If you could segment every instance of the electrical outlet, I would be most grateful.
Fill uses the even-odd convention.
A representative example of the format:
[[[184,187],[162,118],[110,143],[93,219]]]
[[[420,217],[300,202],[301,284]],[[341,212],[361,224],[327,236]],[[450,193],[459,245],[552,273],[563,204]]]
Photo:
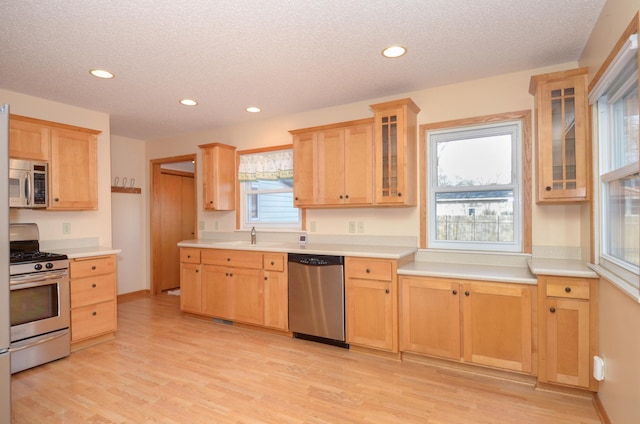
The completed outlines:
[[[203,221],[199,221],[199,230],[205,230],[205,222]]]
[[[62,228],[62,233],[65,234],[70,234],[71,232],[71,224],[69,223],[63,223]]]
[[[349,233],[355,233],[356,231],[356,222],[354,221],[349,221],[349,230],[348,228]]]
[[[360,233],[364,233],[364,222],[362,221],[358,221],[357,226],[357,232]]]

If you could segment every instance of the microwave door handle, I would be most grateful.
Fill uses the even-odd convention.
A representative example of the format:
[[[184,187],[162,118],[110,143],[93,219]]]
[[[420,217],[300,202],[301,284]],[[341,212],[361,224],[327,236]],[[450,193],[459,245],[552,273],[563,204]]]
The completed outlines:
[[[25,188],[26,204],[29,205],[31,204],[31,185],[32,187],[31,180],[31,174],[27,173],[25,177]]]

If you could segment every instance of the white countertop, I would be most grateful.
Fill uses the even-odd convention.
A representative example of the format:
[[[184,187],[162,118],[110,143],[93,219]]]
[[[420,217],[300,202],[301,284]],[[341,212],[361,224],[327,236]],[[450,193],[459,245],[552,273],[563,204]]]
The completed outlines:
[[[69,248],[51,249],[52,252],[62,254],[66,254],[69,259],[98,256],[117,254],[121,253],[121,249],[115,249],[106,247],[98,246],[88,246],[90,247]]]
[[[301,246],[297,243],[283,242],[259,242],[254,245],[244,241],[219,240],[211,239],[195,239],[193,240],[185,240],[178,243],[179,247],[205,248],[222,249],[245,250],[254,250],[270,252],[280,252],[306,254],[330,255],[392,259],[399,259],[413,254],[417,251],[417,247],[403,246],[356,245],[342,244],[314,243],[309,243],[305,246]]]
[[[586,262],[580,260],[566,259],[536,258],[527,259],[527,263],[532,273],[539,275],[546,275],[570,277],[599,278],[598,274],[590,268]]]
[[[445,263],[440,262],[417,261],[398,268],[398,275],[422,276],[489,281],[537,285],[537,279],[526,267],[506,266],[501,266],[478,264]]]

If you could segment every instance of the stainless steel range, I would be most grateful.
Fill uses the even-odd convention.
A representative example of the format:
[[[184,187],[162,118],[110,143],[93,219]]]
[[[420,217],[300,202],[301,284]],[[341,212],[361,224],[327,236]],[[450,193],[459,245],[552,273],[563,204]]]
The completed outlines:
[[[36,224],[10,224],[10,278],[11,372],[14,373],[70,355],[70,330],[69,262],[66,255],[43,252],[39,252],[39,232]]]

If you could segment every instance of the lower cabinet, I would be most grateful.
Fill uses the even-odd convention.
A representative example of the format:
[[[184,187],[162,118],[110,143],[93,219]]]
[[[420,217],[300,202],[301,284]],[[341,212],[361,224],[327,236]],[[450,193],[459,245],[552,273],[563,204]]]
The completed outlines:
[[[70,259],[70,287],[71,309],[71,339],[72,347],[89,344],[95,339],[101,339],[115,333],[117,326],[117,310],[116,255],[111,255],[96,257]]]
[[[285,253],[267,253],[252,251],[244,251],[209,249],[181,248],[181,311],[204,315],[236,322],[262,326],[283,330],[288,330],[288,301],[287,294],[288,286]]]
[[[402,313],[400,318],[401,350],[527,373],[532,373],[532,301],[536,295],[535,286],[520,284],[498,283],[440,278],[400,276],[400,307]]]
[[[397,309],[398,297],[396,270],[397,266],[396,260],[346,257],[345,265],[346,342],[350,344],[397,353],[398,349],[398,328]]]
[[[569,277],[547,276],[539,275],[538,280],[540,319],[539,342],[540,349],[539,364],[539,381],[597,391],[598,385],[591,372],[593,368],[593,356],[597,354],[598,339],[597,334],[597,279]]]

